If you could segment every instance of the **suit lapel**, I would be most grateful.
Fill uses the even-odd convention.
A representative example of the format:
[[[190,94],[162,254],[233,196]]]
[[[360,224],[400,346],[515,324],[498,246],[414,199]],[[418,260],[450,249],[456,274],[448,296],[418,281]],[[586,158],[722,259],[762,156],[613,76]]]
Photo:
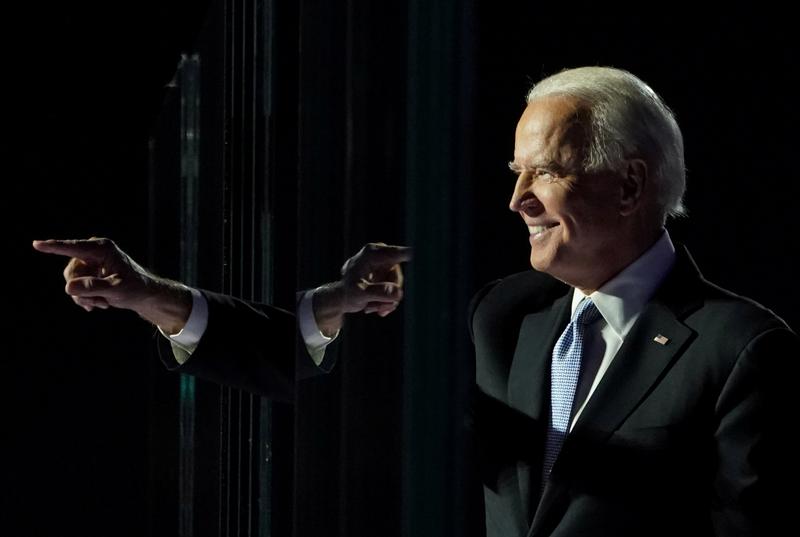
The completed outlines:
[[[547,420],[549,415],[549,375],[552,350],[556,341],[568,323],[570,311],[571,292],[555,301],[552,306],[546,310],[527,315],[523,320],[509,376],[509,404],[535,420]]]
[[[555,521],[554,516],[566,507],[568,482],[557,479],[561,466],[568,465],[573,442],[596,445],[605,441],[625,420],[658,383],[670,366],[678,359],[693,336],[693,332],[680,321],[685,313],[697,306],[696,287],[703,280],[687,251],[682,249],[677,252],[675,267],[641,314],[567,438],[552,471],[554,478],[548,482],[530,529],[529,536],[537,535],[545,529],[547,524]]]
[[[518,464],[517,473],[521,503],[527,511],[527,521],[530,522],[539,499],[540,475],[542,461],[540,449],[544,444],[544,433],[549,422],[550,381],[549,377],[552,349],[557,339],[563,331],[569,320],[572,293],[568,293],[555,301],[551,307],[546,310],[527,315],[522,321],[509,377],[508,394],[509,404],[529,417],[540,427],[535,437],[542,436],[531,451],[529,460]]]
[[[571,435],[580,438],[589,437],[597,441],[604,441],[623,422],[659,381],[667,369],[683,351],[694,333],[681,322],[687,312],[697,306],[698,288],[702,279],[696,266],[686,250],[680,248],[676,253],[675,266],[655,295],[645,307],[574,427]]]
[[[675,319],[673,312],[659,303],[651,303],[644,311],[617,354],[566,440],[552,470],[553,479],[549,479],[533,521],[529,535],[538,535],[549,521],[566,507],[568,482],[557,477],[570,464],[570,454],[574,444],[582,449],[605,442],[659,381],[665,371],[681,353],[693,332]],[[660,335],[668,338],[667,344],[663,345],[653,340]]]
[[[592,436],[595,441],[603,441],[621,424],[658,382],[665,371],[681,353],[693,332],[674,317],[674,313],[662,304],[651,302],[644,310],[623,344],[571,432],[576,437]]]

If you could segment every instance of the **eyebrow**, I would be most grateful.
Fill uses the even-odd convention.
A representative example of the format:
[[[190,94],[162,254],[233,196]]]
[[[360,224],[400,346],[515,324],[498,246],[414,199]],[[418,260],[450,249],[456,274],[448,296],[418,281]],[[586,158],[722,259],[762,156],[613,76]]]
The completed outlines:
[[[552,161],[544,162],[534,162],[526,164],[520,164],[514,161],[509,161],[508,166],[510,170],[516,173],[520,173],[527,170],[532,170],[541,169],[550,170],[557,173],[563,172],[563,167],[557,163]]]

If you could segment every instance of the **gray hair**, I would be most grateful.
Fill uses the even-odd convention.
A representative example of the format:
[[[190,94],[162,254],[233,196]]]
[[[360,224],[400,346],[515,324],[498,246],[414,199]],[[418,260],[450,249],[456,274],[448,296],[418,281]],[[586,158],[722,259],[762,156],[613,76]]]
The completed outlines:
[[[668,216],[686,215],[683,199],[686,184],[682,134],[673,113],[656,93],[644,82],[629,72],[620,69],[604,67],[583,67],[563,71],[535,83],[527,95],[527,102],[549,96],[572,96],[588,104],[590,134],[584,166],[587,172],[608,170],[621,172],[626,158],[641,157],[647,164],[650,178],[656,187],[656,200],[664,222]]]

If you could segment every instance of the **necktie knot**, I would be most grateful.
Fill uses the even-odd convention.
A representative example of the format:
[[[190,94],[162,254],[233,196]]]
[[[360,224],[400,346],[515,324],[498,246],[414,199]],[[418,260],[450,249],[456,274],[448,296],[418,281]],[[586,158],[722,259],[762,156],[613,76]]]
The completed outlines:
[[[585,297],[578,305],[574,313],[573,312],[572,322],[578,325],[584,326],[590,324],[595,321],[600,317],[600,312],[589,297]]]

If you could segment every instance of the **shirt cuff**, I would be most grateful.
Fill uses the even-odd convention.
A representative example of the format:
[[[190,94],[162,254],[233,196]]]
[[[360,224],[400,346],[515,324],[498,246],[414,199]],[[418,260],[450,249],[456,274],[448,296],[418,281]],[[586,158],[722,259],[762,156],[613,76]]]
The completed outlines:
[[[167,334],[159,328],[160,333],[170,341],[176,361],[181,365],[186,362],[199,343],[208,325],[208,304],[206,299],[201,292],[193,288],[189,288],[192,295],[192,309],[185,325],[180,331],[175,334]]]
[[[313,296],[317,289],[305,291],[299,300],[297,317],[300,332],[309,354],[316,365],[318,366],[323,362],[325,349],[338,335],[339,331],[332,337],[325,336],[320,330],[316,322],[313,310]]]

